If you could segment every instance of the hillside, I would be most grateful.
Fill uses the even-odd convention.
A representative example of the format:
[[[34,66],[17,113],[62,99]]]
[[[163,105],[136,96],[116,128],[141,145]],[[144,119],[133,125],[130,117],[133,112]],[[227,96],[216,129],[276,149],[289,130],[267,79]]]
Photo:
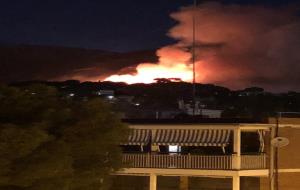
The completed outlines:
[[[133,66],[139,63],[156,61],[157,58],[154,51],[141,51],[125,53],[109,52],[100,50],[86,49],[62,47],[38,46],[21,45],[15,46],[2,46],[0,48],[0,82],[11,82],[31,80],[67,80],[65,79],[93,80],[102,79],[107,76],[116,72],[125,67]]]

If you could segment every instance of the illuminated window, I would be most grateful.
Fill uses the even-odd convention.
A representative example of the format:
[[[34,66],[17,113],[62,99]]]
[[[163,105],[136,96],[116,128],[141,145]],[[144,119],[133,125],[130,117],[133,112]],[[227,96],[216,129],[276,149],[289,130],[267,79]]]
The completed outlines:
[[[181,151],[181,147],[177,145],[170,145],[169,148],[169,152],[174,152],[172,153],[180,152]]]
[[[115,97],[111,95],[110,95],[106,97],[111,100]]]

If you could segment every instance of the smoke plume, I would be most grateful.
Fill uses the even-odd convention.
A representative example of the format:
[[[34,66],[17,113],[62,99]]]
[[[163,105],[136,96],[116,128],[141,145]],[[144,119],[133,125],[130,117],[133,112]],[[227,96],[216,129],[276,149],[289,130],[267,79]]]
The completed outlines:
[[[178,40],[178,43],[170,46],[164,47],[157,51],[159,59],[159,63],[144,63],[137,66],[135,74],[121,75],[114,75],[106,79],[114,81],[126,81],[130,83],[141,82],[151,82],[155,78],[180,78],[186,81],[191,81],[192,77],[191,56],[190,51],[192,40],[192,19],[194,14],[196,25],[196,74],[197,82],[204,83],[212,83],[225,86],[236,89],[251,86],[260,86],[270,90],[280,91],[283,90],[299,90],[300,72],[300,19],[296,9],[289,7],[272,7],[233,5],[225,5],[218,3],[205,3],[200,5],[196,8],[192,7],[185,7],[170,15],[179,23],[169,30],[168,35],[173,38]]]

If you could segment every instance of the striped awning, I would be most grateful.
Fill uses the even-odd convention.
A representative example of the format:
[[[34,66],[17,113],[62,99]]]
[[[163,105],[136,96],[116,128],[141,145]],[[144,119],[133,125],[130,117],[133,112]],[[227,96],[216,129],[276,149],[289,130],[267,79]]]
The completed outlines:
[[[132,129],[129,134],[127,142],[122,143],[122,145],[140,145],[142,146],[148,144],[151,136],[151,131],[147,129]]]
[[[223,147],[228,145],[229,144],[230,136],[230,130],[214,129],[204,129],[200,130],[186,129],[160,129],[156,131],[156,132],[152,137],[152,143],[155,145],[169,145],[190,146],[214,146]]]

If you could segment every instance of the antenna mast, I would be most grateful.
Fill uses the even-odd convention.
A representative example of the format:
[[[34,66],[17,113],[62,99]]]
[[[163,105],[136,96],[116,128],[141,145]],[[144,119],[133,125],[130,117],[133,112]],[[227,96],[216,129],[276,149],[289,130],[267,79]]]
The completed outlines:
[[[195,38],[196,40],[195,33],[195,13],[197,5],[197,0],[194,0],[194,4],[192,16],[192,26],[193,24],[192,33],[192,57],[193,73],[193,90],[192,94],[193,102],[193,115],[195,115],[196,103],[196,84],[195,67],[195,58],[196,60],[195,55],[196,57],[195,52]]]

